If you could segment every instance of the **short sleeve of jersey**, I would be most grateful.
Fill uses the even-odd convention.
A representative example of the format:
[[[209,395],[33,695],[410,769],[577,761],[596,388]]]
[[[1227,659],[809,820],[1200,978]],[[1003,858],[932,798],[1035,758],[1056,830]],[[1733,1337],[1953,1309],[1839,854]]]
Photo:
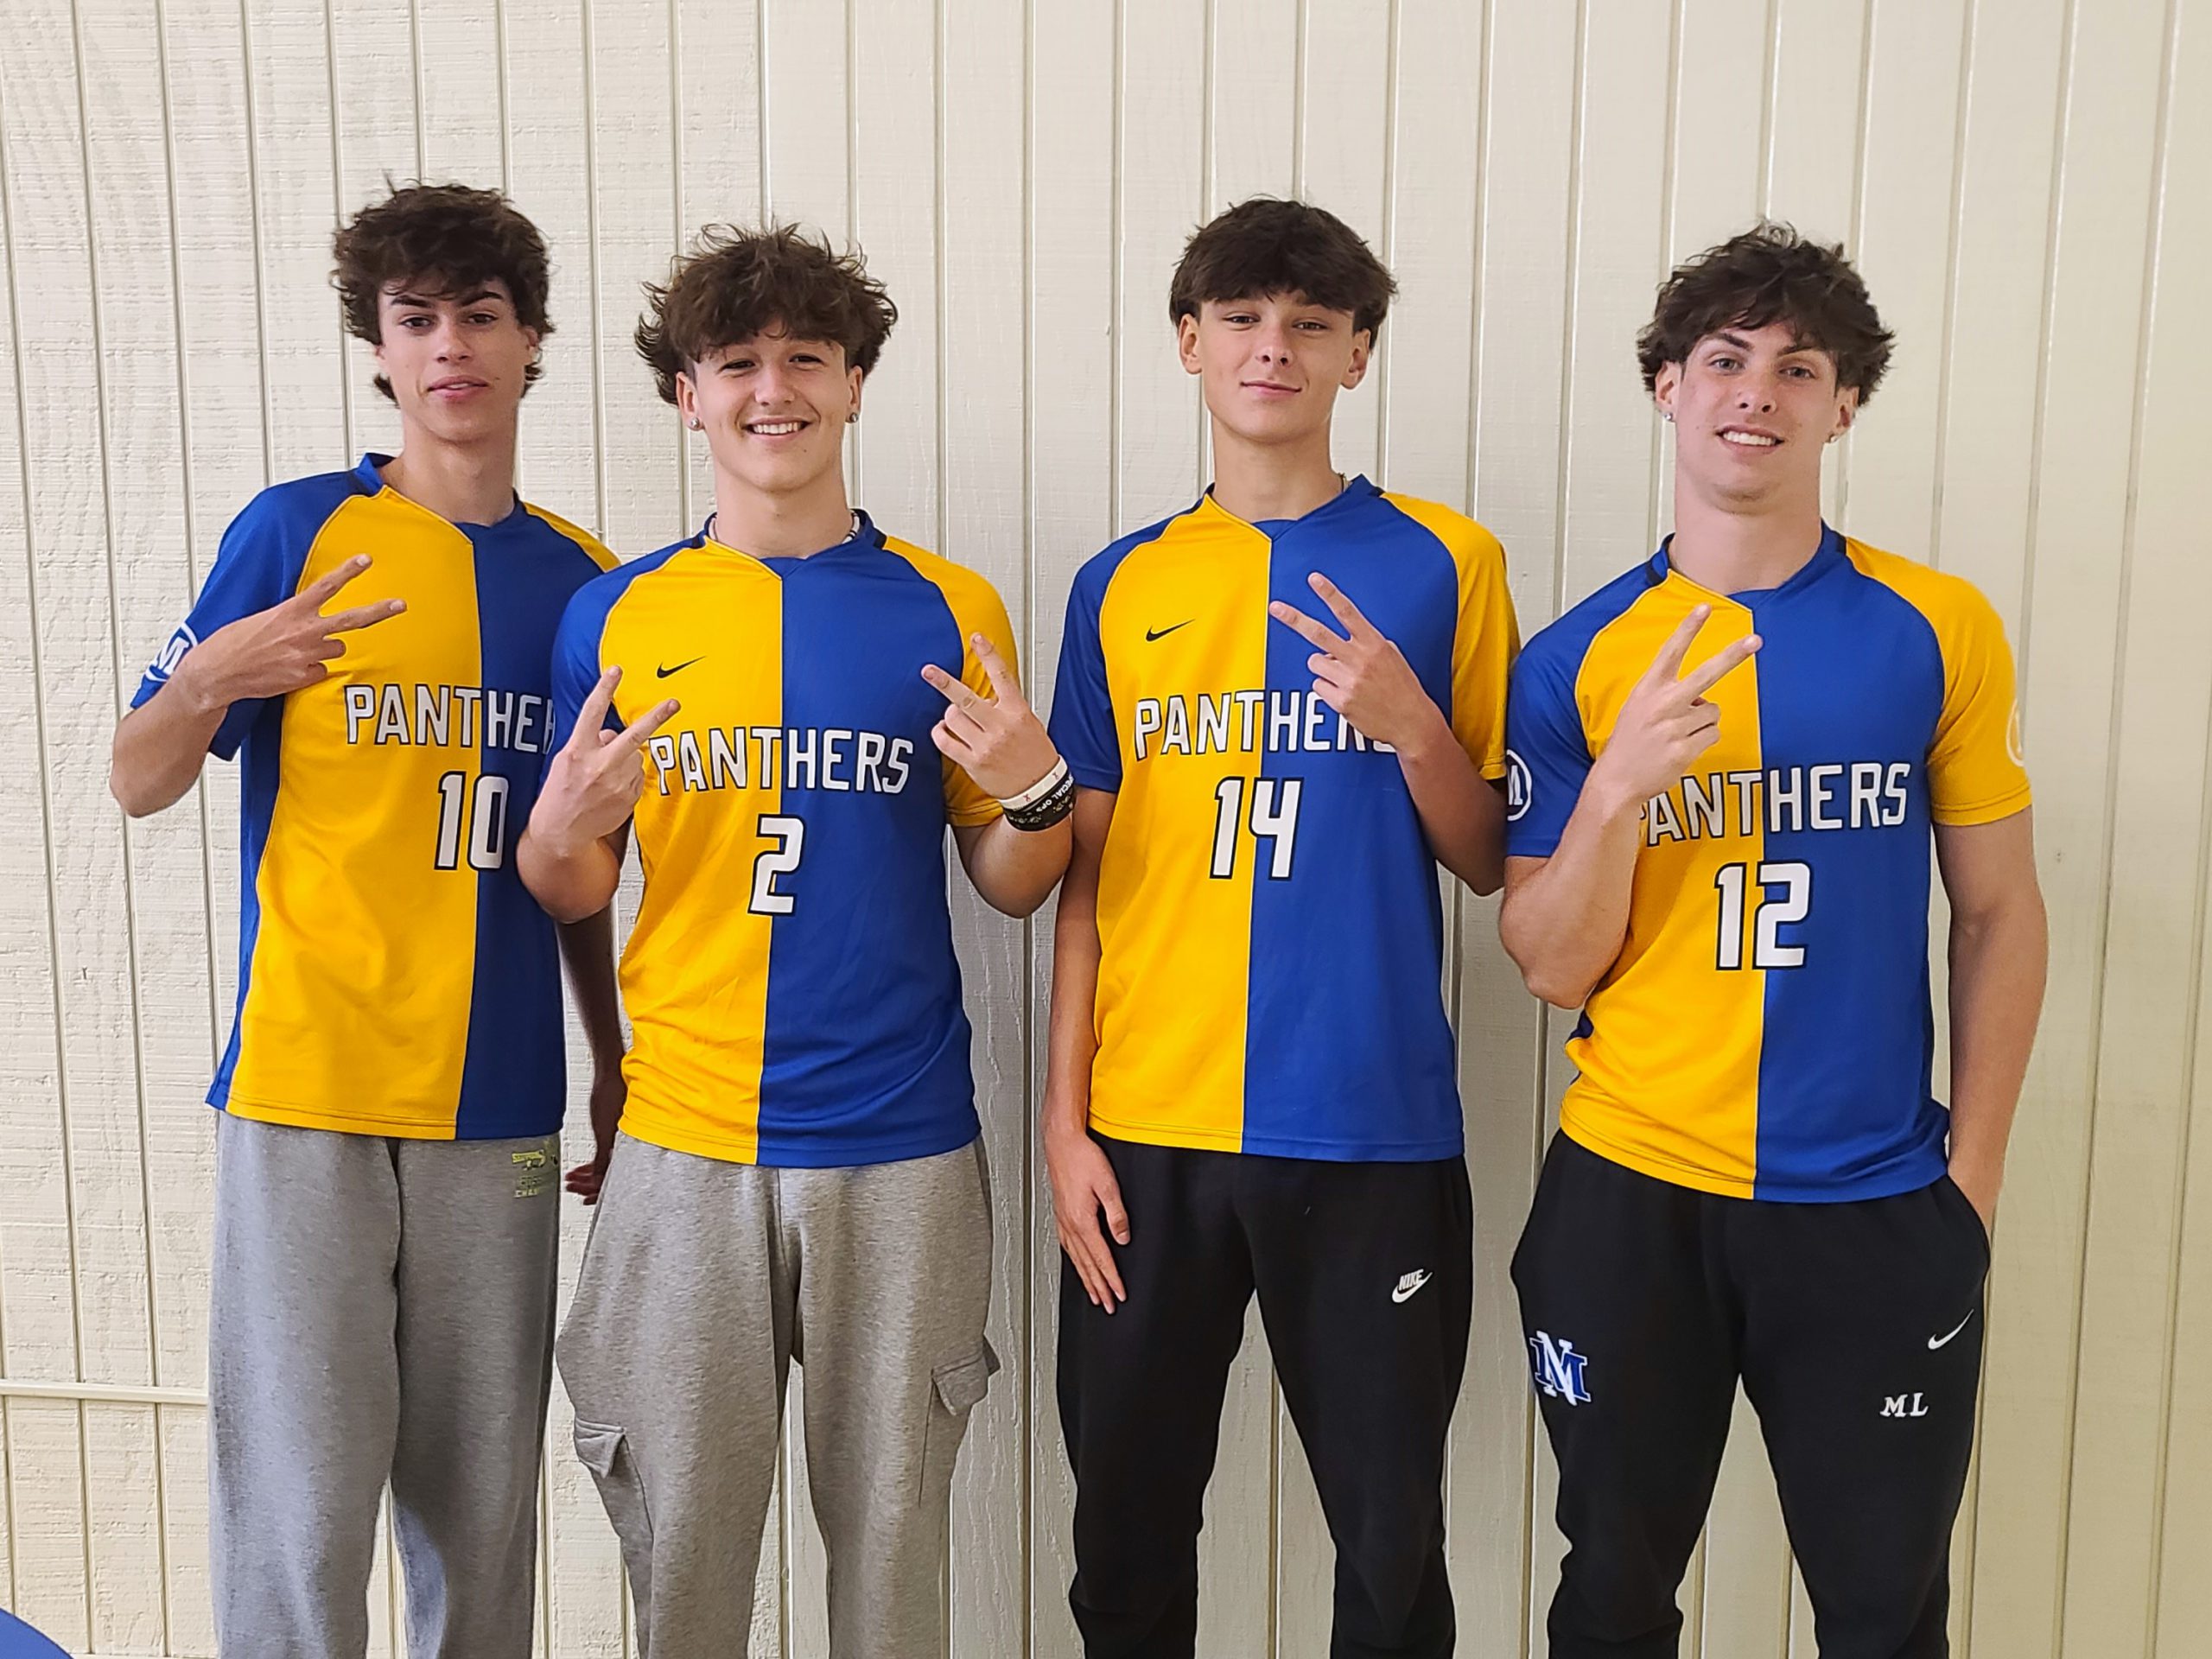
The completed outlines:
[[[546,748],[547,764],[565,746],[582,706],[601,675],[601,643],[608,613],[624,583],[602,577],[587,583],[569,600],[555,636],[550,671],[553,727]],[[604,720],[608,729],[620,730],[623,723],[612,703]]]
[[[1548,857],[1555,851],[1592,762],[1575,690],[1580,656],[1556,648],[1541,633],[1513,665],[1506,706],[1508,800],[1505,851],[1509,856]]]
[[[224,626],[280,603],[296,594],[309,549],[326,514],[291,499],[283,490],[269,490],[256,498],[230,524],[221,539],[215,562],[191,611],[147,669],[130,702],[135,709],[156,695],[190,651]],[[233,758],[248,732],[268,705],[268,699],[245,699],[232,703],[209,743],[209,752],[226,760]]]
[[[995,690],[973,645],[971,636],[980,632],[989,641],[1001,658],[1019,674],[1019,661],[1007,613],[995,589],[982,577],[963,571],[971,579],[948,586],[944,594],[959,627],[963,655],[961,678],[965,685],[984,697],[995,697]],[[947,759],[942,772],[947,819],[955,825],[971,826],[987,823],[1002,815],[1002,808],[963,769]]]
[[[1101,643],[1100,616],[1110,564],[1096,558],[1079,570],[1070,596],[1050,721],[1050,734],[1079,786],[1116,792],[1122,786],[1122,758]]]
[[[1467,546],[1453,549],[1459,577],[1459,612],[1453,647],[1451,721],[1454,734],[1485,779],[1495,780],[1506,775],[1507,701],[1510,672],[1520,646],[1516,617],[1506,582],[1503,549],[1493,536],[1470,522]]]
[[[1982,594],[1960,582],[1945,595],[1953,601],[1933,618],[1943,658],[1944,700],[1928,760],[1931,815],[1938,824],[1968,825],[1993,822],[2027,808],[2031,796],[2020,740],[2013,662],[1999,618]]]

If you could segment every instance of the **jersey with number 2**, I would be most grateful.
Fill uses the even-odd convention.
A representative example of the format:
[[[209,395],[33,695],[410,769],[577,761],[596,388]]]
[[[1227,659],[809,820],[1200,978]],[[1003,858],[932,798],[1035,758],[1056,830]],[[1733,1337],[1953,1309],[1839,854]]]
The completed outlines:
[[[1644,809],[1626,938],[1593,994],[1568,1049],[1580,1071],[1562,1102],[1561,1130],[1592,1151],[1656,1178],[1725,1195],[1796,1200],[1870,1199],[1922,1187],[1944,1173],[1948,1116],[1932,1093],[1933,1030],[1928,959],[1932,825],[1985,824],[2021,811],[2031,798],[2018,747],[2012,665],[1997,614],[1968,582],[1825,531],[1816,555],[1778,588],[1726,595],[1700,588],[1672,567],[1666,550],[1595,594],[1532,639],[1516,667],[1509,707],[1509,856],[1551,856],[1628,697],[1664,643],[1700,602],[1713,607],[1687,658],[1692,668],[1754,631],[1762,649],[1705,695],[1720,710],[1718,741]]]
[[[646,744],[645,791],[632,818],[645,886],[620,972],[632,1028],[624,1132],[668,1149],[729,1161],[791,1166],[844,1166],[935,1155],[966,1145],[976,1135],[966,1018],[946,897],[945,825],[982,825],[1001,815],[998,804],[938,751],[930,734],[947,704],[919,672],[932,663],[988,696],[992,690],[969,639],[981,632],[1009,664],[1016,655],[1002,601],[976,573],[884,535],[862,514],[849,540],[803,558],[759,558],[702,534],[624,566],[580,592],[563,620],[554,664],[557,736],[564,737],[604,669],[622,669],[610,721],[633,720],[668,697],[681,709]]]

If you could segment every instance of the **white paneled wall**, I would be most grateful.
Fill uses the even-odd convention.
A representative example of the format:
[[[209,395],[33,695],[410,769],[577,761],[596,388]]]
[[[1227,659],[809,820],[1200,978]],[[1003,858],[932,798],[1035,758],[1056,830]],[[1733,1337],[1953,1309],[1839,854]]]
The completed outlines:
[[[986,571],[1008,599],[1042,700],[1074,568],[1105,540],[1187,502],[1205,477],[1199,405],[1173,360],[1163,294],[1182,237],[1211,211],[1252,192],[1300,193],[1346,215],[1394,265],[1404,289],[1368,385],[1340,406],[1339,462],[1472,511],[1503,537],[1526,632],[1645,553],[1666,517],[1669,453],[1636,378],[1630,342],[1669,264],[1767,213],[1851,245],[1901,343],[1891,380],[1831,461],[1831,510],[1860,537],[1973,576],[1993,598],[2018,648],[2055,962],[1999,1233],[1980,1454],[1957,1537],[1954,1631],[1979,1659],[2177,1659],[2206,1652],[2212,1582],[2212,1063],[2204,936],[2212,831],[2212,535],[2199,505],[2212,372],[2212,0],[6,0],[0,37],[0,1602],[89,1654],[210,1655],[202,1396],[212,1123],[200,1099],[232,1000],[237,865],[235,783],[225,767],[168,815],[127,826],[105,793],[107,737],[139,665],[185,608],[229,515],[268,480],[340,466],[395,432],[327,285],[330,230],[391,175],[502,183],[548,233],[556,264],[547,376],[525,406],[524,487],[633,556],[676,537],[704,510],[705,453],[657,400],[627,342],[642,283],[700,221],[788,216],[861,241],[903,310],[852,446],[859,498],[890,528]],[[950,1619],[960,1659],[1068,1659],[1069,1488],[1052,1396],[1057,1252],[1030,1128],[1041,1073],[1050,920],[1014,925],[962,898],[958,912],[999,1211],[995,1342],[1011,1363],[976,1420],[956,1491]],[[1491,906],[1464,897],[1451,961],[1478,1205],[1478,1321],[1449,1478],[1452,1551],[1466,1655],[1536,1653],[1559,1542],[1505,1268],[1562,1078],[1559,1039],[1500,957]],[[1207,1659],[1313,1659],[1325,1652],[1329,1542],[1255,1326],[1232,1382],[1204,1548]],[[1810,1656],[1810,1621],[1747,1414],[1685,1594],[1691,1651],[1714,1659]],[[569,1659],[632,1651],[617,1554],[556,1402],[546,1491],[540,1651]],[[761,1570],[754,1652],[818,1659],[823,1560],[793,1455]],[[401,1586],[379,1569],[376,1653],[393,1652]]]

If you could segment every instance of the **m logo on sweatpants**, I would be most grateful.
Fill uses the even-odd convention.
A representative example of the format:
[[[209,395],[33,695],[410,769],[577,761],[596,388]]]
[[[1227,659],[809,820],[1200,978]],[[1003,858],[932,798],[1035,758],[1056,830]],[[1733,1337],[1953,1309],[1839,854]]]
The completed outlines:
[[[1541,1330],[1529,1338],[1535,1385],[1548,1398],[1562,1399],[1570,1405],[1590,1402],[1592,1397],[1586,1388],[1587,1357],[1575,1351],[1571,1339],[1556,1339]]]
[[[1929,1415],[1923,1393],[1916,1392],[1896,1396],[1886,1396],[1880,1414],[1883,1418],[1918,1418]]]

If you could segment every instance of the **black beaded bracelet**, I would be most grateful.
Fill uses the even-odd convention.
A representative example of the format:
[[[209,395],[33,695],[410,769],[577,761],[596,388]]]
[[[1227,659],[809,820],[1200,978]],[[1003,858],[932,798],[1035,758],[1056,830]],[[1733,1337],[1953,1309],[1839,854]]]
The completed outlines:
[[[1007,819],[1018,831],[1034,832],[1052,828],[1069,817],[1073,812],[1077,785],[1071,775],[1062,778],[1054,788],[1043,797],[1021,807],[1007,809],[1004,813]]]

